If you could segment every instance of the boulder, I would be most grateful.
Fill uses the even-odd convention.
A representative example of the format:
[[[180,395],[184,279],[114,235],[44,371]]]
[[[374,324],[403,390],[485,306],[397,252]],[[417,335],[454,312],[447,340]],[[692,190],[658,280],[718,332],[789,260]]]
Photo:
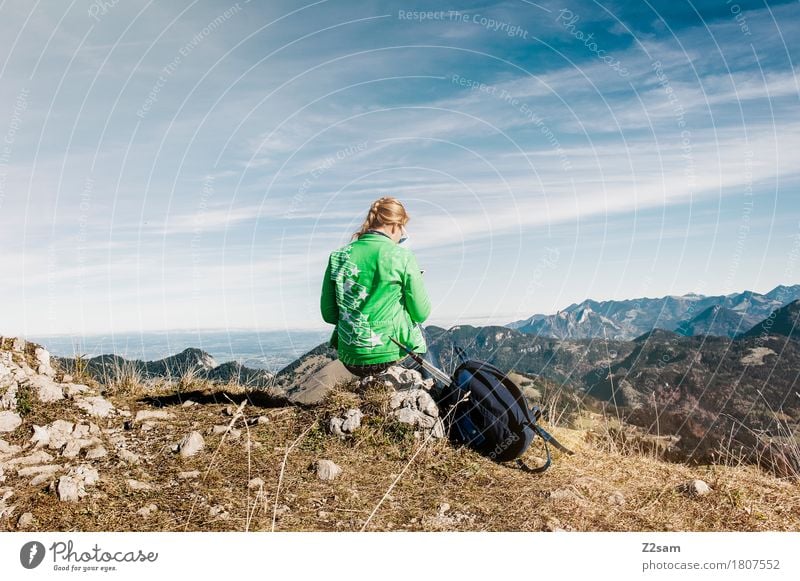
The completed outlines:
[[[445,434],[444,427],[440,418],[438,407],[429,393],[422,389],[415,388],[397,391],[391,396],[389,417],[393,418],[399,422],[423,429],[418,435],[430,435],[434,438],[443,438]]]
[[[105,418],[112,414],[115,410],[114,406],[106,399],[100,396],[90,396],[76,399],[75,405],[89,414],[98,417]]]
[[[4,440],[0,439],[0,459],[4,456],[10,456],[16,454],[20,452],[22,448],[20,446],[9,444]]]
[[[48,351],[42,347],[35,347],[34,356],[37,364],[36,369],[37,373],[51,377],[55,377],[55,371],[51,365],[51,357]]]
[[[132,465],[139,464],[141,461],[140,456],[124,448],[120,448],[117,452],[118,457],[127,463]]]
[[[68,398],[73,399],[77,396],[92,391],[88,386],[82,384],[78,384],[67,382],[62,384],[62,391],[64,395]]]
[[[678,491],[690,496],[695,497],[708,495],[712,490],[707,483],[702,480],[696,479],[681,484],[677,487]]]
[[[5,410],[7,411],[0,411],[0,433],[5,433],[15,431],[22,423],[22,419],[18,413]]]
[[[420,388],[424,385],[432,384],[432,382],[425,383],[420,372],[397,365],[392,365],[380,374],[370,378],[365,378],[366,381],[377,380],[396,390],[408,390]]]
[[[28,382],[33,389],[39,401],[44,403],[58,401],[64,399],[64,393],[63,386],[51,377],[44,375],[39,375],[35,374],[28,378]]]
[[[149,517],[152,513],[158,511],[158,506],[153,503],[151,503],[137,510],[137,514],[145,518]]]
[[[141,410],[136,413],[134,420],[134,423],[139,423],[148,420],[167,420],[175,418],[174,414],[164,410]]]
[[[16,474],[20,477],[26,477],[44,475],[50,476],[60,471],[62,467],[58,465],[40,465],[38,466],[30,466],[18,469]]]
[[[49,463],[53,461],[54,457],[41,449],[30,454],[8,460],[4,463],[5,469],[16,468],[23,466],[30,466]]]
[[[34,520],[33,513],[27,512],[21,515],[18,520],[17,527],[19,529],[24,529],[29,527],[33,524]]]
[[[88,450],[85,456],[87,460],[92,460],[99,459],[104,457],[108,454],[106,449],[103,446],[99,445]]]
[[[329,429],[331,433],[340,437],[343,437],[356,431],[361,426],[361,422],[363,418],[363,414],[359,408],[351,408],[346,411],[343,417],[332,417],[329,423]]]
[[[151,484],[143,482],[133,479],[126,479],[126,485],[129,490],[136,492],[141,491],[149,491],[153,490],[153,486]]]
[[[72,468],[68,474],[60,477],[57,487],[57,493],[60,500],[68,502],[77,502],[83,498],[87,493],[85,487],[94,485],[99,479],[99,475],[97,471],[87,466],[82,465]]]
[[[183,457],[190,457],[195,455],[205,448],[205,441],[200,433],[196,431],[192,431],[182,439],[178,445],[179,454]]]
[[[315,468],[317,476],[320,480],[327,481],[334,480],[343,470],[331,460],[323,459],[317,460]]]

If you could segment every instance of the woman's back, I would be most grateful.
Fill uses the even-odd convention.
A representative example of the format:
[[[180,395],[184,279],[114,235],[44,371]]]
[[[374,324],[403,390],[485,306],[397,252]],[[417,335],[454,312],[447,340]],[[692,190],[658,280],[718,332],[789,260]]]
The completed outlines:
[[[354,241],[334,251],[330,255],[324,277],[321,299],[321,310],[324,321],[337,325],[330,343],[338,349],[339,358],[344,364],[365,365],[396,361],[406,354],[388,338],[391,336],[418,353],[425,353],[427,346],[418,325],[428,317],[431,307],[419,267],[413,252],[399,245],[389,236],[378,231],[366,230]]]

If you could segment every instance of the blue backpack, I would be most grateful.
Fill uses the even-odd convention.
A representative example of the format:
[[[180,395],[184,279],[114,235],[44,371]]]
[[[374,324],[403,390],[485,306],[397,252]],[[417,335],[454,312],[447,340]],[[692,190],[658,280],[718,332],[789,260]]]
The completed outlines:
[[[538,406],[529,408],[519,387],[505,374],[491,363],[465,359],[464,351],[457,347],[462,361],[453,374],[451,383],[443,388],[438,400],[450,439],[457,443],[468,446],[498,462],[516,460],[517,465],[525,471],[538,473],[546,471],[552,462],[548,443],[567,454],[573,454],[548,433],[537,423],[541,416],[541,411]],[[538,435],[543,440],[546,454],[546,462],[540,467],[530,468],[520,458]]]

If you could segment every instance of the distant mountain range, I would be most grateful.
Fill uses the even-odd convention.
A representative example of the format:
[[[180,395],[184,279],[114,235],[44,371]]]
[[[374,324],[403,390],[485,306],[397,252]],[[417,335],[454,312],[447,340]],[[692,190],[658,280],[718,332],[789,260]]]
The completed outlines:
[[[787,286],[781,285],[765,294],[748,291],[726,295],[708,296],[693,294],[655,298],[642,298],[617,301],[596,301],[588,299],[578,304],[573,304],[553,315],[536,314],[526,319],[508,323],[506,327],[528,334],[561,339],[573,339],[606,338],[616,340],[630,340],[655,329],[662,329],[689,336],[709,335],[733,338],[746,332],[773,312],[793,301],[800,299],[800,285]]]

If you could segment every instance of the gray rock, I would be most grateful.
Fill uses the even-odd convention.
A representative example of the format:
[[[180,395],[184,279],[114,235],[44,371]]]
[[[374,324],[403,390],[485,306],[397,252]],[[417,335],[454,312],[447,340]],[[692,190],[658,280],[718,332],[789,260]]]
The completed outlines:
[[[270,421],[268,417],[262,415],[257,418],[257,424],[260,425],[265,425],[269,423]]]
[[[360,409],[354,408],[355,409],[350,409],[345,412],[341,428],[344,433],[352,433],[360,427],[363,418],[363,414]]]
[[[702,480],[696,479],[684,483],[678,486],[678,491],[693,497],[700,496],[704,496],[712,492],[712,490],[707,483]]]
[[[361,422],[363,418],[363,414],[360,409],[352,408],[346,411],[343,417],[332,417],[329,423],[329,431],[336,436],[343,437],[356,431],[361,426]]]
[[[86,455],[86,459],[91,460],[99,459],[105,457],[108,453],[106,449],[103,446],[99,445],[94,447],[93,447],[87,451]]]
[[[68,398],[72,399],[79,395],[90,392],[92,390],[87,386],[82,384],[78,384],[67,382],[65,376],[65,382],[62,387],[62,391],[64,395]]]
[[[34,520],[33,513],[27,512],[21,515],[18,520],[17,527],[19,529],[23,529],[27,528],[33,524]]]
[[[439,417],[439,410],[437,405],[429,393],[423,390],[417,397],[416,403],[418,409],[427,415],[435,418]]]
[[[18,413],[10,411],[0,411],[0,432],[3,433],[11,432],[17,429],[22,423],[22,419]]]
[[[141,410],[136,413],[134,420],[134,423],[139,423],[148,420],[165,420],[174,419],[174,414],[164,410]]]
[[[183,457],[190,457],[195,455],[205,448],[205,441],[200,433],[196,431],[193,431],[185,436],[178,445],[179,454]]]
[[[263,488],[265,484],[262,478],[252,478],[248,483],[248,488],[251,489],[256,489]]]
[[[325,481],[331,481],[341,474],[342,469],[331,460],[323,459],[321,460],[317,460],[316,465],[316,474],[319,479]]]
[[[126,484],[129,490],[136,492],[141,491],[149,491],[153,490],[153,486],[151,484],[143,482],[133,479],[127,479]]]
[[[158,511],[158,506],[153,503],[151,503],[137,510],[137,514],[145,518],[149,517],[152,513]]]
[[[388,368],[382,373],[374,377],[375,380],[383,381],[387,386],[399,391],[404,390],[417,389],[421,387],[424,383],[421,375],[419,371],[407,369],[398,365],[393,365]]]
[[[16,474],[20,477],[24,477],[37,476],[41,474],[53,475],[61,470],[61,466],[57,465],[40,465],[36,466],[30,466],[18,469]]]
[[[39,486],[47,482],[51,482],[55,473],[46,472],[36,475],[29,483],[29,485],[34,487]]]
[[[394,411],[389,415],[395,418],[398,422],[427,429],[432,429],[436,424],[436,419],[416,409],[404,407]]]
[[[0,377],[0,410],[8,410],[15,411],[17,408],[17,397],[18,383],[10,376],[6,378]],[[2,372],[2,367],[0,367],[0,375]]]
[[[77,399],[75,404],[78,408],[82,409],[93,416],[104,418],[112,414],[115,410],[114,406],[106,399],[100,396],[90,396]]]
[[[35,392],[39,400],[46,403],[64,399],[64,395],[63,386],[55,381],[52,377],[37,374],[30,377],[28,381]]]
[[[80,480],[68,475],[60,476],[57,487],[57,492],[59,500],[66,502],[77,502],[86,495],[85,486]]]
[[[37,364],[37,373],[51,377],[55,377],[55,371],[51,365],[51,357],[48,351],[42,347],[36,347],[34,354]]]
[[[141,458],[135,453],[128,450],[124,448],[120,448],[117,452],[118,457],[124,461],[129,464],[135,465],[141,463]]]
[[[4,456],[8,456],[16,454],[20,452],[22,448],[20,446],[8,444],[5,440],[0,439],[0,457]]]
[[[8,468],[23,466],[31,466],[33,465],[49,463],[53,461],[54,457],[42,450],[38,450],[28,455],[9,460],[5,462],[5,467]]]
[[[75,427],[74,423],[63,420],[56,420],[45,427],[47,431],[47,444],[50,449],[59,450],[67,444],[73,438],[72,433]],[[37,435],[37,430],[34,428],[34,438],[40,438],[40,443],[44,438],[43,433]]]

